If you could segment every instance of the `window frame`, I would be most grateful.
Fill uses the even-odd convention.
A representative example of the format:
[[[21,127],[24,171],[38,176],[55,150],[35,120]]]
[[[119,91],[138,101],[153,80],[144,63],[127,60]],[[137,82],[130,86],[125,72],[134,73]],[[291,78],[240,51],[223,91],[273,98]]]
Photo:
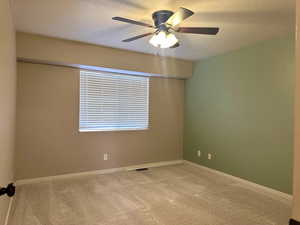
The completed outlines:
[[[150,76],[132,75],[133,74],[119,73],[103,71],[97,71],[82,69],[80,69],[79,72],[79,100],[78,123],[78,130],[80,133],[97,132],[112,132],[133,131],[145,131],[150,129],[150,80]],[[148,80],[147,81],[147,90],[146,94],[147,104],[146,111],[147,109],[147,126],[138,128],[139,127],[122,127],[94,128],[81,128],[81,117],[81,106],[80,108],[81,100],[81,84],[80,77],[82,72],[94,73],[102,75],[101,74],[101,73],[106,75],[115,76],[120,76],[139,77],[143,77]]]

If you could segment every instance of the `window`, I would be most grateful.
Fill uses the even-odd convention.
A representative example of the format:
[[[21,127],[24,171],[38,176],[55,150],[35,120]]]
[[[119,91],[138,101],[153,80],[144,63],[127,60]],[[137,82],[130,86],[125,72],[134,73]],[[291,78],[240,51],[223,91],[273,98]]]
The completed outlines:
[[[125,130],[142,130],[148,128],[149,118],[149,78],[145,77],[132,76],[102,72],[80,71],[80,121],[79,130],[83,132],[90,131],[102,131]]]

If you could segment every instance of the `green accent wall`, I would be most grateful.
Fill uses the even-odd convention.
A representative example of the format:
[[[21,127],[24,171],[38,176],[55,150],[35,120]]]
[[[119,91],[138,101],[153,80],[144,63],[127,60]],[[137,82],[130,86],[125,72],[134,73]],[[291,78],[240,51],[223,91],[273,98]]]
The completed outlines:
[[[184,159],[272,188],[287,193],[292,193],[292,168],[293,146],[293,111],[295,76],[295,45],[294,34],[284,37],[261,42],[255,45],[222,55],[199,61],[195,64],[193,77],[185,82],[185,123],[184,146]],[[208,161],[208,153],[212,153],[212,159]],[[201,157],[197,156],[197,150],[201,150]]]

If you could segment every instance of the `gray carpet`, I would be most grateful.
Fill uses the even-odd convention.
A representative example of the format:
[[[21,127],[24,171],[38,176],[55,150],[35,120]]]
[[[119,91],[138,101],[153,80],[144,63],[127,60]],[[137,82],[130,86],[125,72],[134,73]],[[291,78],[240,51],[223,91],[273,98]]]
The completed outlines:
[[[179,165],[156,168],[141,172],[132,171],[101,175],[95,175],[20,186],[12,210],[9,225],[287,225],[291,209],[291,202],[285,199],[227,178],[190,165],[183,164]]]

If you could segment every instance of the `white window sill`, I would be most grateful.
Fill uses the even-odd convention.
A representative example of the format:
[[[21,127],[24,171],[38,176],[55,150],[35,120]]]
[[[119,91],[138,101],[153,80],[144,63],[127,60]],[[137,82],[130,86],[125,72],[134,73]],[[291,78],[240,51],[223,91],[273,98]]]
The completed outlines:
[[[90,128],[92,129],[85,128],[87,129],[79,129],[79,132],[105,132],[120,131],[140,131],[147,130],[150,128],[146,127],[148,128],[108,128],[104,129],[100,128],[94,129]]]

